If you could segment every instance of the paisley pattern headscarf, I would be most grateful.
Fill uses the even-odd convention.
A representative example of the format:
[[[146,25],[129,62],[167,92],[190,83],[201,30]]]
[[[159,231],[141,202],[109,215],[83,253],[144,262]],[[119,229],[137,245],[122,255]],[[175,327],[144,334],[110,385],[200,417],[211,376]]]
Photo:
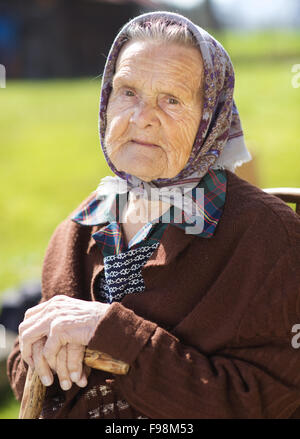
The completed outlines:
[[[97,190],[97,198],[99,199],[113,193],[120,193],[139,188],[147,191],[151,188],[159,188],[172,187],[190,189],[196,186],[209,169],[228,169],[233,172],[236,166],[251,160],[251,156],[245,145],[243,133],[238,111],[233,98],[234,84],[234,70],[229,56],[223,46],[207,32],[180,14],[161,11],[140,15],[129,21],[120,31],[116,37],[109,52],[103,73],[100,103],[99,124],[100,141],[105,158],[116,177],[106,177],[102,179]],[[110,160],[106,150],[104,141],[106,128],[106,112],[110,94],[112,89],[111,84],[117,59],[123,44],[127,41],[126,30],[133,23],[138,23],[142,26],[149,26],[150,21],[157,18],[166,20],[168,24],[176,23],[187,27],[196,39],[201,52],[204,66],[204,96],[202,116],[189,159],[179,174],[172,178],[166,179],[157,179],[147,183],[134,176],[117,170]]]

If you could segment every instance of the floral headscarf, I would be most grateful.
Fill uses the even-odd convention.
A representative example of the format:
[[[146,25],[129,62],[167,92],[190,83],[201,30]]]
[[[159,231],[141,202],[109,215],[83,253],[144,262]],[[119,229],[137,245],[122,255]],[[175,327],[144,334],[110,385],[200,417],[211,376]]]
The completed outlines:
[[[105,177],[101,182],[97,190],[99,198],[114,192],[120,193],[126,191],[125,184],[131,188],[141,187],[146,188],[154,187],[159,188],[168,186],[181,187],[195,187],[199,181],[207,172],[209,168],[218,169],[228,169],[234,172],[235,167],[252,159],[245,145],[240,119],[233,97],[234,85],[234,70],[228,54],[219,42],[207,32],[182,15],[163,11],[157,11],[140,15],[129,21],[120,31],[116,37],[109,52],[103,74],[100,103],[99,126],[100,139],[103,152],[108,164],[117,177]],[[130,24],[137,22],[142,25],[156,18],[164,19],[169,23],[177,23],[186,26],[196,39],[201,52],[204,66],[204,99],[202,117],[190,156],[185,166],[178,175],[170,179],[157,179],[147,183],[134,176],[117,170],[110,160],[106,151],[104,141],[106,126],[106,112],[111,89],[111,83],[115,70],[116,61],[123,44],[127,41],[126,30]]]

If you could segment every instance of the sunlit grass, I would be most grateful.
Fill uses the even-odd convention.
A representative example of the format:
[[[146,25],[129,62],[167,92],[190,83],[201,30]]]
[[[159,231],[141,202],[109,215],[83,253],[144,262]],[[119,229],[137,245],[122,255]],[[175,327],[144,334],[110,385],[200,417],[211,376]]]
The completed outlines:
[[[250,59],[254,59],[262,61],[266,61],[277,58],[278,60],[295,58],[299,60],[300,48],[300,43],[299,32],[292,30],[263,30],[254,32],[250,30],[248,31],[223,31],[219,32],[211,31],[210,33],[216,37],[222,44],[230,55],[233,61],[240,61],[244,60],[246,62]]]
[[[3,391],[1,395],[0,396],[0,419],[17,419],[18,417],[20,407],[20,403],[16,400],[14,396],[10,390],[6,391]]]
[[[55,226],[87,196],[96,186],[102,176],[106,175],[109,171],[103,158],[98,137],[98,106],[100,83],[89,79],[74,81],[17,82],[8,81],[7,88],[1,91],[1,102],[0,131],[1,135],[0,166],[0,207],[2,214],[2,220],[0,225],[1,241],[1,264],[0,289],[28,278],[39,276],[41,263],[47,242]]]
[[[258,160],[261,187],[295,186],[300,187],[300,173],[299,169],[300,159],[300,128],[299,124],[300,88],[296,89],[292,87],[291,81],[292,77],[290,63],[255,64],[244,64],[236,66],[236,101],[242,120],[247,144],[255,153]]]

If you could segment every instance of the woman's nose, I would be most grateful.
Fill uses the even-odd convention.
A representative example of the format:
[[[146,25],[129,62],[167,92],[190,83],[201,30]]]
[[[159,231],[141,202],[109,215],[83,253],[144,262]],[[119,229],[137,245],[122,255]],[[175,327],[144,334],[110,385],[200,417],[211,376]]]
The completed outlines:
[[[160,123],[159,119],[157,115],[155,106],[153,104],[149,103],[139,103],[141,104],[137,105],[132,114],[130,118],[130,122],[135,124],[140,128],[144,128],[148,126],[158,126]]]

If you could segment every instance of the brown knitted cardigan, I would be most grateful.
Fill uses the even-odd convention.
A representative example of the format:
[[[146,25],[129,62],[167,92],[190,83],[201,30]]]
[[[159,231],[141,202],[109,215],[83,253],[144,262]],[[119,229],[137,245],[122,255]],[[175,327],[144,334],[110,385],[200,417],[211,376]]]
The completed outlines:
[[[243,180],[227,170],[228,181],[226,200],[223,213],[214,236],[208,239],[186,234],[175,226],[169,225],[158,247],[142,270],[146,292],[127,295],[119,302],[113,303],[95,331],[89,346],[107,353],[130,364],[129,375],[119,376],[92,370],[87,388],[81,389],[74,385],[67,393],[60,390],[57,380],[48,388],[42,417],[50,418],[136,418],[140,417],[177,419],[216,418],[281,418],[300,417],[300,349],[292,348],[292,326],[300,322],[300,219],[285,203]],[[103,269],[103,257],[91,235],[102,226],[85,227],[72,222],[69,217],[59,225],[51,239],[44,262],[42,281],[43,301],[57,294],[66,294],[79,299],[93,300],[97,276]],[[26,371],[17,342],[8,360],[8,373],[12,388],[20,400],[22,394]]]

